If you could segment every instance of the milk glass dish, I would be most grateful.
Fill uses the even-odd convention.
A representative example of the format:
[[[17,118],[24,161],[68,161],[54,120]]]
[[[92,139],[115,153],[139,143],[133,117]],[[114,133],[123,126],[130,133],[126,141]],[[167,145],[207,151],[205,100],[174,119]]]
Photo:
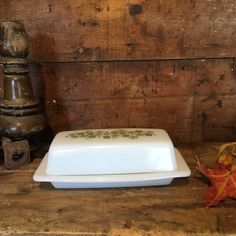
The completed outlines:
[[[84,130],[66,131],[57,134],[50,146],[49,151],[42,161],[34,176],[34,181],[45,182],[50,182],[57,188],[89,188],[112,187],[130,187],[139,186],[162,185],[168,184],[176,177],[185,177],[190,175],[190,170],[179,152],[175,149],[169,136],[164,130],[158,129],[94,129],[92,130]]]

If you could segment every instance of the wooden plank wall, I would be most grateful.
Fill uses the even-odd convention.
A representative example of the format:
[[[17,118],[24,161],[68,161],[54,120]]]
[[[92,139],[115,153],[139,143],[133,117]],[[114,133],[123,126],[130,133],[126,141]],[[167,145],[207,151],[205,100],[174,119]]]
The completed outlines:
[[[151,127],[166,129],[175,142],[222,141],[236,140],[236,62],[234,58],[236,54],[236,0],[165,0],[121,0],[117,1],[103,0],[32,0],[0,0],[0,20],[11,19],[18,20],[24,23],[31,40],[31,48],[29,58],[33,85],[35,93],[42,101],[50,125],[55,133],[62,130],[85,128],[134,127]]]

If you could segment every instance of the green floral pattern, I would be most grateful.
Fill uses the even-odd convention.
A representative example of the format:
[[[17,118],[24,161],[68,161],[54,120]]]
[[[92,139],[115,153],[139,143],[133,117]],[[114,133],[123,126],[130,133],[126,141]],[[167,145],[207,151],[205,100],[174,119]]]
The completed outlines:
[[[114,139],[120,137],[122,137],[132,139],[136,139],[140,137],[147,136],[154,136],[154,132],[149,130],[130,130],[118,129],[120,130],[116,130],[106,131],[99,130],[91,131],[93,130],[81,131],[75,132],[67,135],[66,137],[74,138],[78,138],[91,139],[95,138]]]

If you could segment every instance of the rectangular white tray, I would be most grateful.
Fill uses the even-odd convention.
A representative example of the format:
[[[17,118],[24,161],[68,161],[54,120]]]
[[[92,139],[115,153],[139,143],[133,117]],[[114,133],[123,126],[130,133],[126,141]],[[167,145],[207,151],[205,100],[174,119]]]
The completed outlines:
[[[46,172],[48,158],[46,153],[44,158],[40,164],[33,177],[34,181],[41,182],[51,182],[54,187],[63,189],[70,188],[98,188],[121,187],[131,187],[150,186],[167,185],[171,183],[174,178],[185,177],[190,176],[191,172],[188,166],[179,151],[175,149],[176,160],[177,164],[177,169],[173,171],[154,172],[146,173],[124,174],[114,174],[98,175],[75,175],[77,176],[69,175],[65,175],[61,176],[57,175],[48,175]]]

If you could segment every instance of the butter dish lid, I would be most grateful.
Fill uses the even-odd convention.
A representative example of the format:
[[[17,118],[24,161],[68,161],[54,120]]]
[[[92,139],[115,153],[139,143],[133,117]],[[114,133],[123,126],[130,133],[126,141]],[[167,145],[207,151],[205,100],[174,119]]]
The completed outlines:
[[[142,144],[143,145],[151,145],[155,144],[159,145],[168,145],[173,144],[169,136],[165,130],[159,129],[139,129],[127,128],[125,129],[94,129],[84,130],[64,131],[57,134],[54,139],[50,147],[50,150],[55,149],[68,149],[75,146],[78,148],[82,146],[105,146],[132,145]]]
[[[174,147],[169,135],[164,130],[158,129],[94,129],[92,130],[85,130],[65,131],[56,135],[50,147],[48,155],[48,160],[46,170],[47,174],[54,175],[93,175],[116,174],[141,173],[171,171],[177,169]]]

